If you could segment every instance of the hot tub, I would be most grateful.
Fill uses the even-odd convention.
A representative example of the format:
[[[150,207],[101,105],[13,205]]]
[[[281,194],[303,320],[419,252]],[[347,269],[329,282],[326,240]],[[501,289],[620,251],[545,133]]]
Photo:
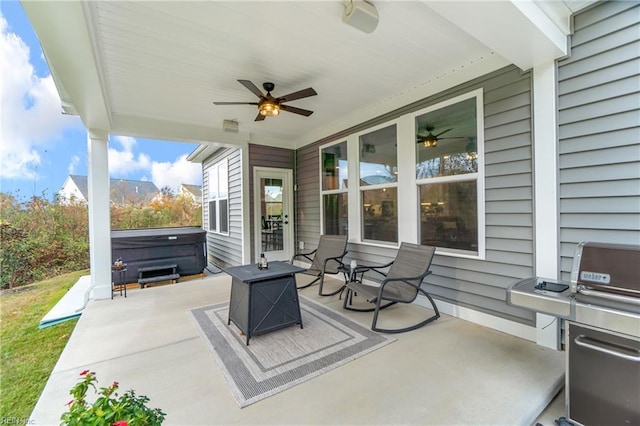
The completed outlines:
[[[173,264],[177,264],[177,273],[183,276],[202,273],[207,265],[206,246],[206,232],[198,227],[180,227],[178,228],[155,228],[147,229],[115,230],[111,231],[111,264],[120,257],[127,266],[124,278],[125,282],[136,282],[138,278],[138,268],[151,267]]]

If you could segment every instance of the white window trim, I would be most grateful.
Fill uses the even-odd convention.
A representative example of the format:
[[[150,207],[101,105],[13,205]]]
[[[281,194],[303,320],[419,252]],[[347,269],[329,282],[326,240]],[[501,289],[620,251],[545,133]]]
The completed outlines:
[[[476,98],[478,173],[452,176],[446,179],[434,178],[429,182],[446,181],[451,182],[456,181],[475,180],[477,187],[478,249],[476,254],[437,247],[436,254],[452,257],[484,260],[486,256],[485,189],[484,114],[483,88],[479,88],[415,112],[408,113],[395,119],[350,135],[346,137],[348,153],[348,174],[349,184],[347,189],[348,197],[349,241],[371,247],[398,247],[401,241],[419,243],[418,229],[419,217],[418,184],[425,183],[425,179],[417,180],[415,174],[416,157],[415,140],[415,117],[471,98]],[[359,158],[359,136],[396,124],[397,134],[397,148],[398,178],[396,183],[360,187]],[[361,190],[382,188],[385,187],[397,187],[398,200],[402,200],[402,208],[398,210],[398,243],[388,243],[362,239],[362,203]],[[319,159],[318,168],[320,187],[320,231],[324,232],[323,194],[341,193],[345,190],[322,190],[322,149],[346,141],[344,139],[319,146]]]
[[[208,186],[207,219],[207,231],[216,234],[228,236],[229,234],[230,223],[229,212],[229,167],[228,158],[225,158],[213,164],[207,171],[208,175]],[[217,196],[212,198],[211,183],[211,176],[214,172],[216,175],[216,181],[220,186],[220,178],[219,173],[220,167],[224,162],[227,172],[227,183],[226,196],[222,197],[219,194],[219,186],[217,189]],[[220,232],[220,201],[224,200],[227,200],[227,232]],[[215,219],[216,223],[216,229],[212,230],[210,226],[211,222],[211,210],[209,205],[212,201],[216,202],[216,215]]]
[[[457,96],[415,112],[411,113],[412,127],[416,117],[471,98],[476,98],[476,113],[477,157],[478,172],[452,176],[415,179],[415,185],[416,202],[419,197],[419,185],[427,183],[440,183],[470,181],[476,181],[477,196],[478,242],[478,249],[476,254],[464,251],[439,247],[435,250],[437,254],[455,257],[485,260],[486,254],[485,194],[485,171],[484,134],[484,112],[483,89],[479,88],[461,95]],[[414,148],[413,157],[413,173],[415,178],[416,153]],[[418,210],[416,207],[414,221],[417,225],[420,219]]]

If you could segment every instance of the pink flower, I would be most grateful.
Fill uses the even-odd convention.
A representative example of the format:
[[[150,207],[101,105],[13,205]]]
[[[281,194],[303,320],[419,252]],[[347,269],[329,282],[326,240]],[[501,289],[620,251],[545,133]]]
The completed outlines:
[[[65,405],[70,406],[72,403],[73,405],[74,400],[71,400]]]
[[[128,426],[128,422],[123,420],[118,420],[113,423],[113,426]]]
[[[115,381],[112,384],[112,388],[117,388],[119,386],[119,382]]]
[[[81,372],[80,375],[83,376],[84,376],[89,373],[89,370],[85,370]]]

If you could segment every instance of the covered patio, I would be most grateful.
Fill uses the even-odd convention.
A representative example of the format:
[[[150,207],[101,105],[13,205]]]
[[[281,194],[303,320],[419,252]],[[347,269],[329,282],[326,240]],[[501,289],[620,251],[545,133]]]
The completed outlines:
[[[50,64],[65,113],[80,115],[88,131],[92,297],[32,416],[37,425],[56,423],[80,370],[95,369],[101,381],[119,381],[123,389],[134,388],[168,413],[168,424],[532,424],[561,388],[564,365],[561,320],[506,304],[506,287],[529,275],[568,281],[576,244],[585,240],[638,244],[638,180],[637,3],[621,1],[447,1],[374,2],[380,19],[374,32],[367,33],[340,19],[351,1],[267,2],[22,2]],[[393,259],[400,241],[438,246],[431,274],[422,285],[434,296],[443,316],[428,326],[398,336],[397,341],[316,378],[242,409],[233,400],[217,365],[188,318],[188,309],[229,300],[230,278],[221,275],[128,293],[130,297],[111,300],[109,201],[108,145],[110,134],[200,143],[203,168],[203,215],[211,263],[227,266],[253,263],[258,255],[258,221],[251,181],[264,166],[287,169],[295,196],[290,249],[314,248],[321,234],[348,233],[350,260],[379,264]],[[419,175],[420,155],[433,147],[419,136],[442,114],[438,135],[461,138],[464,120],[448,125],[443,114],[460,103],[471,113],[473,138],[454,153],[472,164],[471,173]],[[473,208],[466,221],[477,228],[468,247],[458,247],[424,231],[445,200],[428,195],[429,186],[455,187],[463,181],[473,197],[457,197]],[[311,116],[288,114],[256,120],[257,105],[216,105],[212,103],[257,100],[238,80],[276,83],[275,96],[313,86],[318,95],[296,100],[294,106],[315,112]],[[370,163],[389,167],[389,182],[365,182],[360,174],[374,153],[387,155]],[[367,327],[371,315],[343,311],[337,296],[317,301]],[[366,214],[398,224],[382,236],[366,232],[374,222]],[[362,195],[368,191],[388,195],[375,213]],[[561,397],[540,421],[546,425],[564,414]],[[320,160],[350,152],[342,165]],[[333,217],[349,221],[332,230],[326,223]],[[300,293],[316,300],[315,286]],[[350,200],[346,205],[327,203],[336,198]],[[334,186],[326,186],[323,178],[336,177]],[[445,163],[445,153],[429,160]],[[347,169],[349,180],[333,171]],[[448,216],[447,229],[459,222]],[[451,233],[451,241],[466,234]],[[380,132],[381,142],[369,138]]]
[[[397,341],[308,381],[244,408],[238,406],[230,393],[221,370],[188,316],[188,309],[229,300],[230,277],[223,273],[173,284],[130,290],[127,298],[115,296],[114,300],[90,301],[53,372],[31,418],[36,425],[57,424],[69,398],[68,391],[85,368],[96,372],[101,386],[119,380],[122,391],[131,389],[150,398],[149,407],[159,407],[167,413],[166,425],[256,424],[464,424],[493,425],[534,424],[538,421],[548,426],[564,412],[562,393],[547,410],[542,412],[562,386],[564,358],[562,353],[538,346],[531,342],[446,315],[428,326],[397,336]],[[371,314],[344,311],[338,296],[320,298],[317,294],[317,285],[300,292],[304,295],[352,319],[366,327],[370,326]],[[390,325],[412,320],[411,316],[424,314],[422,306],[388,310],[384,320]],[[329,285],[340,286],[339,282],[329,277]]]
[[[349,1],[253,2],[216,1],[212,2],[22,2],[42,45],[66,114],[79,115],[88,130],[91,260],[93,296],[98,299],[109,297],[110,259],[97,254],[110,251],[108,207],[108,147],[110,134],[197,143],[213,148],[234,147],[242,150],[242,209],[238,224],[232,224],[232,230],[240,229],[238,264],[251,262],[257,255],[251,243],[253,216],[247,185],[253,164],[246,161],[258,150],[272,160],[282,148],[303,158],[302,150],[346,136],[364,125],[428,99],[427,105],[451,96],[445,91],[509,66],[533,74],[534,139],[542,175],[552,169],[555,151],[555,60],[566,55],[571,13],[594,2],[579,0],[514,2],[510,1],[457,3],[433,1],[375,2]],[[275,83],[274,97],[313,87],[319,95],[297,100],[289,106],[314,112],[309,117],[288,113],[256,121],[257,105],[213,105],[220,102],[256,102],[257,98],[238,82],[242,78],[260,87],[265,82]],[[295,246],[302,242],[314,247],[321,222],[316,205],[301,204],[313,195],[305,187],[296,208]],[[400,159],[411,159],[416,152],[415,126],[404,116],[398,147]],[[538,274],[555,275],[555,250],[538,253]],[[415,241],[418,237],[416,218],[400,220],[399,241]],[[417,211],[416,201],[401,193],[403,211]],[[484,242],[481,234],[475,257],[484,261]],[[401,192],[410,187],[411,176],[402,177]],[[555,222],[547,221],[535,231],[545,233]],[[555,203],[551,190],[548,199],[538,199],[540,205]],[[295,165],[297,174],[310,168],[302,163]],[[350,234],[350,242],[361,243],[362,237]],[[416,166],[400,164],[401,173]],[[317,219],[304,225],[304,216]]]

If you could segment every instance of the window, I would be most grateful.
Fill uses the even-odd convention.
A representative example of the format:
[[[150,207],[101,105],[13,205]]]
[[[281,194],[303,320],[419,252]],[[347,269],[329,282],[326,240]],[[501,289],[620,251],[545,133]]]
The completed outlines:
[[[348,235],[348,167],[347,142],[343,142],[321,149],[322,208],[324,223],[324,234],[329,235]]]
[[[439,247],[439,253],[462,257],[484,258],[484,151],[483,90],[477,89],[421,110],[405,114],[392,121],[350,135],[343,141],[321,146],[319,150],[319,162],[321,229],[324,234],[349,235],[351,240],[370,245],[396,246],[401,240]]]
[[[479,245],[478,236],[479,223],[478,216],[478,96],[473,96],[446,106],[431,110],[415,117],[416,147],[416,174],[420,211],[419,218],[420,240],[422,244],[477,253]]]
[[[397,176],[398,171],[397,162],[397,133],[396,124],[359,136],[359,186],[361,194],[362,240],[368,240],[397,243],[398,237]]]
[[[209,192],[209,200],[208,204],[209,212],[209,231],[228,234],[229,230],[228,203],[228,160],[224,159],[210,168],[208,172]]]

